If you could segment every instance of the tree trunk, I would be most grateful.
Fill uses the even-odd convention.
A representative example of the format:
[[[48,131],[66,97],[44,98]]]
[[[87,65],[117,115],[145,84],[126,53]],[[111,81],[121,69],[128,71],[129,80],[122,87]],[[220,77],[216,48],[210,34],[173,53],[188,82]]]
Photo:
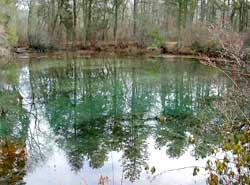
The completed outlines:
[[[133,35],[135,39],[137,32],[137,15],[138,17],[137,13],[138,15],[137,8],[138,4],[138,0],[134,0],[133,13]]]
[[[77,20],[77,16],[76,7],[77,9],[76,4],[76,0],[73,0],[73,40],[75,43],[76,39],[76,30]]]
[[[203,22],[205,18],[205,5],[206,1],[205,0],[201,0],[200,9],[200,16],[201,22]]]
[[[118,4],[118,0],[114,0],[115,15],[114,28],[113,32],[114,40],[115,42],[117,38],[115,37],[117,37],[117,33],[118,19],[118,11],[119,5]]]
[[[178,48],[182,47],[181,46],[181,36],[182,32],[183,24],[182,12],[183,4],[182,0],[178,0]]]
[[[31,46],[32,44],[32,33],[30,32],[32,32],[31,28],[32,30],[31,21],[33,13],[33,5],[31,0],[28,5],[29,10],[28,11],[28,23],[27,28],[28,26],[27,31],[28,41],[28,45]]]
[[[89,36],[91,27],[92,21],[91,23],[92,17],[92,6],[93,0],[89,0],[88,9],[87,23],[86,32],[86,36],[85,40],[88,41],[89,41],[90,37],[90,34]]]
[[[224,0],[223,7],[222,21],[222,28],[226,27],[225,26],[225,15],[226,11],[225,13],[226,9],[226,0]]]

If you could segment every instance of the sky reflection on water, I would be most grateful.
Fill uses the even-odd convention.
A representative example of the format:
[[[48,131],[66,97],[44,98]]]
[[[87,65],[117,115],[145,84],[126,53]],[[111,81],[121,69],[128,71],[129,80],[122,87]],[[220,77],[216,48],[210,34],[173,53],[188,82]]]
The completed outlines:
[[[205,111],[211,99],[218,98],[230,92],[230,83],[222,74],[215,70],[201,65],[194,61],[182,61],[182,59],[156,60],[95,59],[67,59],[63,60],[43,60],[38,63],[34,62],[23,63],[0,70],[0,90],[0,105],[8,113],[1,117],[0,136],[3,149],[10,140],[24,143],[19,147],[26,151],[24,171],[18,178],[0,178],[0,182],[24,182],[28,185],[69,185],[98,184],[101,176],[108,177],[107,184],[174,184],[205,184],[206,173],[201,171],[198,176],[193,177],[193,168],[171,171],[158,176],[152,181],[153,176],[166,170],[175,169],[192,166],[205,166],[206,157],[211,153],[211,146],[220,143],[220,135],[212,130],[210,121],[205,123],[200,121],[200,116],[205,114],[209,118],[214,118]],[[153,175],[145,170],[145,166],[156,167],[156,173]],[[188,140],[189,136],[193,137],[197,143],[191,144]],[[10,162],[6,159],[2,159],[3,164]],[[21,100],[21,105],[17,105]],[[167,121],[162,121],[162,117]]]

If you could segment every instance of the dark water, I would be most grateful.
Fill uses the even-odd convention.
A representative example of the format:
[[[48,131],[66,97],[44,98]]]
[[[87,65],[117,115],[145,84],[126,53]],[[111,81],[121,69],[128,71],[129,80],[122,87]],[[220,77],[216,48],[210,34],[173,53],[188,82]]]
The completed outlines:
[[[206,184],[206,173],[201,171],[198,176],[193,177],[193,166],[205,166],[206,159],[211,153],[211,147],[221,142],[220,134],[208,127],[211,120],[201,121],[202,116],[206,117],[210,116],[206,109],[211,99],[221,97],[230,92],[231,86],[229,80],[219,72],[212,68],[204,66],[195,61],[183,59],[136,60],[120,59],[72,59],[68,58],[59,60],[21,61],[15,64],[0,64],[0,184],[55,185],[82,185],[103,184],[121,185],[130,184],[166,184],[171,185]],[[149,170],[153,167],[157,170],[153,175]],[[171,170],[185,167],[183,170]],[[191,142],[190,138],[197,142]],[[169,169],[169,172],[161,173]]]

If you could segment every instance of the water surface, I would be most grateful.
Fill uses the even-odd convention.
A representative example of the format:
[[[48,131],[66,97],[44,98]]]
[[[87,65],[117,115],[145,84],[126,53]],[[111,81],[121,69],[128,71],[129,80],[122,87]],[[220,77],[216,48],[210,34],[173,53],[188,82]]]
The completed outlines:
[[[206,107],[212,99],[222,97],[230,92],[231,85],[224,75],[214,69],[200,64],[196,61],[181,59],[133,60],[116,58],[110,59],[75,59],[67,57],[63,59],[48,59],[24,61],[20,61],[14,64],[0,64],[0,161],[0,184],[55,185],[89,185],[101,183],[114,185],[141,184],[160,184],[177,185],[206,184],[207,173],[203,172],[193,178],[193,166],[205,166],[206,157],[210,155],[212,146],[221,142],[220,134],[209,128],[209,120],[205,122],[200,122],[202,114],[209,117]],[[148,168],[155,167],[156,171],[153,175]],[[185,167],[185,169],[164,172],[164,171]],[[190,137],[194,139],[195,143],[190,142]]]

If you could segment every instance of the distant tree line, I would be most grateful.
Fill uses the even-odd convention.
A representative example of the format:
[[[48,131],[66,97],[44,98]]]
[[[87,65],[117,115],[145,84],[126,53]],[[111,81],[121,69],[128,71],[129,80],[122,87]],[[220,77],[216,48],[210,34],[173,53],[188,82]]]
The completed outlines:
[[[250,21],[249,15],[250,11],[250,0],[161,0],[157,1],[153,0],[4,0],[5,4],[11,4],[16,3],[16,11],[12,10],[14,15],[17,15],[16,23],[18,32],[19,42],[25,43],[31,46],[37,47],[44,45],[53,47],[54,44],[69,41],[77,41],[84,45],[91,41],[110,40],[138,40],[146,42],[155,42],[168,39],[177,40],[183,32],[198,23],[216,26],[225,29],[232,29],[238,32],[248,32]]]

